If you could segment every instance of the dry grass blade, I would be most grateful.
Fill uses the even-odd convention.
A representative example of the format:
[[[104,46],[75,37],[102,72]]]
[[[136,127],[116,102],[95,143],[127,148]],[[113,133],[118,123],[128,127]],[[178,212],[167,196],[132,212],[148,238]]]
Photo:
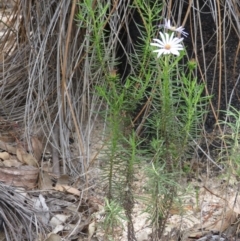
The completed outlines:
[[[98,98],[92,92],[90,80],[94,74],[88,71],[89,66],[93,63],[94,56],[87,58],[85,53],[88,37],[83,34],[81,27],[84,23],[75,21],[75,15],[79,10],[79,6],[66,0],[58,1],[31,1],[23,0],[17,2],[16,7],[12,9],[11,17],[12,15],[11,25],[6,28],[0,43],[0,49],[5,50],[1,52],[0,73],[0,92],[1,104],[0,113],[4,120],[17,121],[27,142],[31,147],[31,138],[32,134],[37,133],[45,136],[47,141],[46,145],[54,147],[59,156],[63,161],[63,163],[61,171],[65,173],[85,174],[89,164],[89,144],[84,141],[90,139],[91,131],[95,118],[92,118],[94,110],[98,104]],[[69,138],[73,136],[75,132],[78,133],[76,143],[78,150],[73,154],[70,150]],[[59,126],[59,140],[52,142],[53,131],[56,124]],[[79,160],[73,164],[72,159]],[[70,12],[72,17],[70,22],[69,17]]]
[[[38,235],[45,235],[45,230],[46,230],[44,226],[38,218],[38,210],[34,209],[34,205],[33,201],[26,197],[21,194],[21,191],[7,185],[0,183],[0,190],[1,193],[0,198],[0,216],[3,220],[3,225],[5,233],[6,239],[7,241],[18,240],[18,241],[25,240],[36,240]]]

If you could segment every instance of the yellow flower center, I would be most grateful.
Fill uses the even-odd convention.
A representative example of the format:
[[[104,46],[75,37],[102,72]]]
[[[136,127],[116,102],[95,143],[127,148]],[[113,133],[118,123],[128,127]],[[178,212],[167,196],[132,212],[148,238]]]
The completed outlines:
[[[170,44],[166,44],[165,47],[166,50],[170,50],[171,49],[171,45]]]

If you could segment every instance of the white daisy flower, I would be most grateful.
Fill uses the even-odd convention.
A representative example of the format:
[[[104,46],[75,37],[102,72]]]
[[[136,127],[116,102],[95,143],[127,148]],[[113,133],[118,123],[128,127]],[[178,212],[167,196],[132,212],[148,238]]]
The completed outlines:
[[[167,54],[173,54],[178,56],[179,55],[179,51],[184,49],[183,45],[181,43],[183,40],[183,38],[180,38],[174,37],[174,33],[173,32],[170,36],[168,33],[164,33],[160,32],[161,39],[152,39],[158,43],[152,43],[149,45],[158,47],[159,48],[153,51],[158,53],[157,58],[159,58],[162,54],[166,55]]]
[[[181,26],[177,28],[176,27],[171,25],[170,20],[165,19],[165,24],[163,25],[165,29],[167,29],[171,31],[177,32],[181,34],[185,37],[187,37],[188,33],[183,30],[185,29]]]

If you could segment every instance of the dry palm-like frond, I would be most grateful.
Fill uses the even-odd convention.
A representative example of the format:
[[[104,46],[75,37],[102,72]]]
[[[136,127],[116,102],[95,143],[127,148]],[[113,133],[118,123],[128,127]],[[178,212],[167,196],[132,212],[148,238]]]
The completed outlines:
[[[1,191],[0,200],[0,217],[3,222],[2,227],[4,229],[5,235],[7,241],[15,241],[30,240],[28,241],[36,240],[36,238],[44,237],[46,228],[43,224],[41,219],[39,215],[41,211],[34,208],[34,204],[32,200],[21,193],[20,188],[18,191],[16,188],[0,183],[0,193]]]
[[[1,117],[5,120],[17,121],[25,132],[24,136],[30,144],[30,136],[39,131],[44,134],[58,152],[60,157],[63,161],[63,172],[84,173],[87,169],[90,160],[89,153],[89,140],[94,121],[93,111],[98,103],[98,97],[93,94],[91,87],[94,80],[96,85],[100,78],[93,79],[95,73],[91,73],[91,67],[94,63],[94,56],[86,56],[86,52],[92,47],[88,45],[89,38],[86,34],[86,30],[85,23],[76,21],[76,14],[79,10],[78,2],[65,0],[59,1],[32,1],[22,0],[17,2],[16,6],[12,9],[11,18],[11,22],[1,38],[0,47],[1,51],[0,72],[0,94],[1,104],[0,111]],[[77,149],[74,157],[70,150],[69,137],[73,135],[73,132],[76,134]],[[73,164],[71,160],[78,158],[78,161]],[[54,129],[58,130],[58,134],[53,135]],[[58,140],[51,136],[59,136]]]
[[[103,25],[97,32],[101,39],[101,57],[99,56],[92,39],[94,37],[93,24],[85,5],[80,1],[56,0],[44,0],[38,1],[18,0],[11,13],[11,22],[5,30],[0,43],[1,54],[0,67],[0,113],[3,120],[17,121],[24,132],[24,137],[29,144],[31,150],[30,139],[31,135],[40,133],[45,135],[48,145],[55,149],[54,155],[60,155],[52,159],[57,161],[61,158],[63,165],[61,171],[67,173],[85,175],[92,161],[90,155],[90,145],[93,127],[97,120],[97,114],[102,107],[100,97],[94,93],[95,85],[102,85],[107,74],[115,71],[117,56],[125,55],[131,70],[132,61],[128,54],[133,51],[132,39],[128,36],[129,30],[128,25],[132,18],[130,5],[131,1],[117,1],[113,4],[111,0],[93,1],[92,9],[99,13],[102,7],[108,6],[107,14],[101,16],[96,20]],[[69,138],[74,136],[76,149],[73,154],[69,142]],[[128,38],[123,40],[121,34],[126,28]],[[79,12],[84,16],[82,20],[76,17]],[[54,170],[58,175],[59,167]],[[104,61],[99,63],[99,57]],[[124,73],[126,65],[122,69]]]

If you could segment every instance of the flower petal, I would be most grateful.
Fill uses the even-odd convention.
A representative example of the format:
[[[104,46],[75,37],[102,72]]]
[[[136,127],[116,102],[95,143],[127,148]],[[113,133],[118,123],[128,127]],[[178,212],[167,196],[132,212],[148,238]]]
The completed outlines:
[[[158,58],[163,54],[164,54],[165,51],[162,49],[157,51],[159,52],[158,53],[157,58]]]
[[[179,56],[179,51],[178,51],[175,49],[171,49],[171,53],[175,55]]]
[[[165,18],[164,21],[165,22],[164,25],[160,25],[160,26],[164,26],[164,28],[174,32],[177,32],[181,34],[186,37],[187,37],[188,33],[184,31],[184,27],[180,26],[178,27],[172,26],[170,20]]]
[[[157,39],[152,39],[155,41],[159,44],[161,45],[165,45],[164,44],[161,40]]]
[[[169,19],[167,19],[169,20],[165,19],[165,28],[170,29],[171,28],[171,24]]]
[[[160,45],[157,43],[152,43],[149,45],[154,46],[160,48],[162,48],[162,45]]]
[[[166,43],[166,39],[168,35],[169,34],[165,33],[165,36],[161,31],[160,34],[162,41],[163,45],[167,44]]]
[[[174,38],[173,40],[174,44],[177,44],[183,41],[183,38]]]
[[[174,38],[174,33],[171,33],[170,37],[168,42],[173,42]]]
[[[183,40],[183,38],[180,38],[174,37],[174,33],[169,34],[160,32],[160,39],[152,39],[157,43],[150,43],[151,46],[154,46],[158,48],[152,52],[156,52],[157,54],[157,58],[158,58],[162,55],[171,54],[175,55],[179,55],[180,54],[179,51],[184,49],[184,47],[181,43]]]

